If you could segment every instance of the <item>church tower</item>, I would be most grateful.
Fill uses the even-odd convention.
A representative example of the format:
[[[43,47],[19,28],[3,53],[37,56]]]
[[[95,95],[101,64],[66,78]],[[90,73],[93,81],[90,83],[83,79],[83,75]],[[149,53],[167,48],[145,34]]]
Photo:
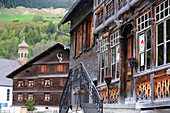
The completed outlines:
[[[18,55],[18,59],[21,65],[24,65],[28,60],[28,46],[29,48],[28,43],[27,45],[24,39],[23,42],[20,44],[19,44],[18,48],[19,46]]]

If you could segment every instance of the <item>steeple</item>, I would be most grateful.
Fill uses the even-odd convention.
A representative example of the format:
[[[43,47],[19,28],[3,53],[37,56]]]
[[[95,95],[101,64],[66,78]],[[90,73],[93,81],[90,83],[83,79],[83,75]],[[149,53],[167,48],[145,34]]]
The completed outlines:
[[[20,44],[19,44],[18,48],[19,46],[18,53],[18,59],[21,65],[24,65],[28,60],[28,49],[29,47],[27,43],[26,45],[25,38],[26,37],[22,37],[24,38],[22,43]]]

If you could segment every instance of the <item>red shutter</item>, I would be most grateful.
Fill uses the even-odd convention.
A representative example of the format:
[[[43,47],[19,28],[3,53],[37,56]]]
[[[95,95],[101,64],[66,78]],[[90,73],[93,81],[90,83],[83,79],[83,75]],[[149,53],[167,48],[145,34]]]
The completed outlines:
[[[15,80],[14,83],[15,83],[15,87],[19,86],[18,85],[18,80]]]
[[[50,94],[50,101],[52,101],[52,94]]]
[[[52,87],[52,79],[50,79],[50,84]]]
[[[45,100],[44,99],[44,95],[41,95],[41,101]]]
[[[41,84],[44,85],[44,79],[42,79]]]
[[[36,80],[33,80],[33,86],[37,85],[36,84]]]
[[[25,80],[25,85],[27,88],[28,84],[28,80]]]

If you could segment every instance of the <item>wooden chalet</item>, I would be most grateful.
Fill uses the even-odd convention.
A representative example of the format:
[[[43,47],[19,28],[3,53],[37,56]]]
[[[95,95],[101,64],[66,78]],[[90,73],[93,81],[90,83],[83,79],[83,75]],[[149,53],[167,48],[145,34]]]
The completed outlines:
[[[109,103],[118,105],[122,104],[133,105],[140,110],[151,110],[150,112],[158,110],[157,112],[169,112],[170,102],[170,30],[170,0],[77,0],[77,1],[58,25],[58,31],[64,34],[59,28],[63,24],[71,20],[70,41],[71,45],[70,50],[70,65],[71,73],[79,63],[83,64],[85,70],[92,79],[93,82],[91,87],[98,89],[96,92],[88,87],[84,87],[86,83],[77,85],[75,85],[74,80],[76,75],[80,80],[86,80],[83,71],[79,71],[80,74],[72,73],[71,79],[67,84],[72,84],[71,91],[66,92],[70,94],[75,91],[87,90],[87,94],[96,96],[96,99],[92,96],[86,97],[88,101],[84,102],[81,98],[76,104],[79,103],[82,109],[86,112],[86,105],[83,103],[95,103],[99,112],[103,112],[103,107],[105,112],[105,108],[101,104],[101,100],[103,104]],[[73,93],[72,99],[69,104],[64,104],[66,96],[62,96],[60,106],[60,112],[63,113],[66,111],[65,106],[75,106],[74,95]],[[107,93],[107,87],[104,78],[110,76],[112,77],[109,93]],[[88,98],[92,97],[92,101]],[[66,95],[64,90],[63,95]],[[110,109],[115,107],[110,106]]]
[[[69,70],[69,48],[64,47],[64,45],[57,43],[40,54],[26,63],[22,66],[11,73],[6,77],[13,79],[13,103],[11,107],[11,112],[18,112],[25,113],[26,107],[26,102],[24,99],[32,100],[35,99],[35,106],[38,110],[37,111],[51,110],[55,111],[58,110],[59,102],[68,74]]]

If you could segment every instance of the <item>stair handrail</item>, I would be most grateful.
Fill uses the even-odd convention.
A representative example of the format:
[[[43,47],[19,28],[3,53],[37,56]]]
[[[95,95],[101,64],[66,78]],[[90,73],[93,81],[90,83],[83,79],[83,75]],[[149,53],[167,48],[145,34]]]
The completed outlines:
[[[95,92],[96,92],[99,99],[100,103],[96,103],[99,104],[98,109],[99,110],[100,109],[102,110],[97,112],[102,113],[103,113],[103,98],[101,96],[94,83],[90,75],[86,69],[83,63],[81,61],[80,64],[84,70],[89,79],[91,84],[95,90]],[[100,106],[101,104],[102,106],[102,107]]]
[[[59,106],[59,111],[61,112],[63,105],[64,101],[62,101],[66,99],[65,98],[64,96],[66,88],[68,88],[69,84],[68,84],[71,74],[71,69],[70,69],[66,83],[63,90],[62,95],[60,99]],[[69,109],[69,106],[68,107]]]
[[[102,100],[103,100],[101,96],[93,82],[92,78],[91,77],[87,71],[83,63],[81,61],[80,63],[88,76],[91,82],[97,93],[101,101]]]

